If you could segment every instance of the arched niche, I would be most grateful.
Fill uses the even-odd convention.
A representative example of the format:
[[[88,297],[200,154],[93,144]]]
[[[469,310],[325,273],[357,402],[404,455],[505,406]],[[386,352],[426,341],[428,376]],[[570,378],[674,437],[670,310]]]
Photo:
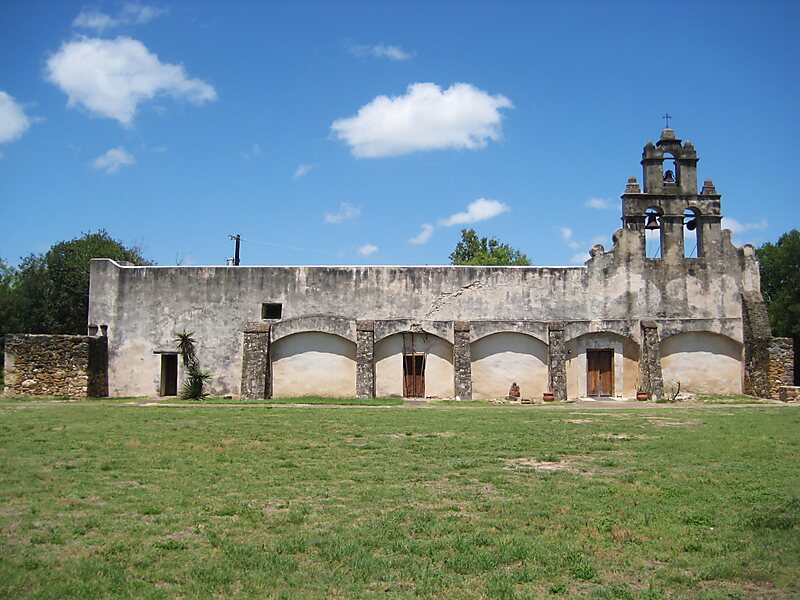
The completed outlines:
[[[565,345],[567,364],[567,393],[570,398],[589,396],[589,370],[591,366],[588,354],[595,352],[611,352],[612,397],[635,397],[638,378],[639,344],[632,339],[612,332],[592,332],[569,340]]]
[[[683,221],[683,236],[684,258],[700,258],[703,256],[702,249],[702,230],[701,213],[699,209],[691,207],[684,210]]]
[[[270,350],[271,360],[273,397],[291,397],[308,395],[334,397],[352,397],[356,395],[356,344],[343,337],[324,332],[316,332],[306,331],[285,336],[272,343]]]
[[[650,207],[645,210],[645,258],[655,259],[659,259],[663,257],[663,236],[664,228],[662,219],[663,217],[663,211],[657,207]]]
[[[483,337],[471,344],[471,365],[473,392],[473,398],[497,398],[506,396],[512,383],[516,382],[519,386],[523,397],[530,398],[539,397],[547,390],[548,370],[548,345],[531,335],[515,332],[498,332]]]
[[[376,396],[381,397],[404,397],[404,369],[409,368],[403,357],[413,354],[424,356],[424,396],[446,398],[454,397],[453,344],[445,339],[426,332],[412,332],[406,331],[389,335],[376,342],[374,349]]]
[[[671,152],[667,151],[663,153],[662,168],[662,181],[665,186],[678,185],[680,181],[679,174],[680,165],[676,156]]]
[[[662,370],[665,389],[680,381],[682,391],[697,393],[713,393],[732,394],[741,393],[743,376],[742,361],[743,348],[741,343],[726,336],[706,331],[693,331],[681,333],[662,339],[660,345]]]

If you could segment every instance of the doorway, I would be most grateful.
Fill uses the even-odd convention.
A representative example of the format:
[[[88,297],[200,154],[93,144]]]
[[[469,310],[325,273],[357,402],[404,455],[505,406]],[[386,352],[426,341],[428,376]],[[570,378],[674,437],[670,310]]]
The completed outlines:
[[[587,350],[587,396],[592,397],[598,396],[603,397],[609,397],[614,395],[613,385],[614,381],[613,374],[613,350]]]
[[[404,397],[410,397],[425,398],[425,383],[424,379],[425,363],[425,354],[421,353],[408,353],[403,355],[403,393]]]
[[[170,354],[161,354],[161,372],[159,396],[177,396],[178,380],[178,357],[175,352]]]

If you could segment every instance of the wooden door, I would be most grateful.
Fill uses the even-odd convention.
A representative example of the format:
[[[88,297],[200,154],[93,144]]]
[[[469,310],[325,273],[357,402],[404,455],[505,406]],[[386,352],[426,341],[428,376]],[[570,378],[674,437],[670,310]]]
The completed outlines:
[[[404,354],[403,359],[404,393],[404,397],[424,397],[425,393],[424,372],[425,354]]]
[[[587,396],[613,396],[613,350],[587,350]]]

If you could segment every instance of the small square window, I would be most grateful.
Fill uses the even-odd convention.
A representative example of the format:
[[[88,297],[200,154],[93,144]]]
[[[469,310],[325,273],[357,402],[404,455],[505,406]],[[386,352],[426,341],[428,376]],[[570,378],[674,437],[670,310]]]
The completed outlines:
[[[282,311],[282,303],[262,303],[261,308],[261,319],[281,319]]]

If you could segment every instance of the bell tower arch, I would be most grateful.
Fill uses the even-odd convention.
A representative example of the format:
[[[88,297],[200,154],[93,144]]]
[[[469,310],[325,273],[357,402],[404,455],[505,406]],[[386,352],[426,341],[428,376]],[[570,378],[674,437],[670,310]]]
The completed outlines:
[[[647,141],[642,153],[643,182],[641,189],[635,177],[630,177],[622,198],[624,228],[638,234],[639,243],[633,245],[641,257],[673,262],[706,258],[711,259],[718,257],[721,237],[720,197],[710,179],[705,181],[702,190],[698,194],[697,171],[698,156],[692,142],[678,139],[673,129],[668,127],[663,130],[657,143]],[[660,256],[654,256],[648,250],[648,245],[657,233],[661,247]],[[690,243],[692,247],[687,250],[685,244]],[[658,213],[657,219],[651,215]]]

